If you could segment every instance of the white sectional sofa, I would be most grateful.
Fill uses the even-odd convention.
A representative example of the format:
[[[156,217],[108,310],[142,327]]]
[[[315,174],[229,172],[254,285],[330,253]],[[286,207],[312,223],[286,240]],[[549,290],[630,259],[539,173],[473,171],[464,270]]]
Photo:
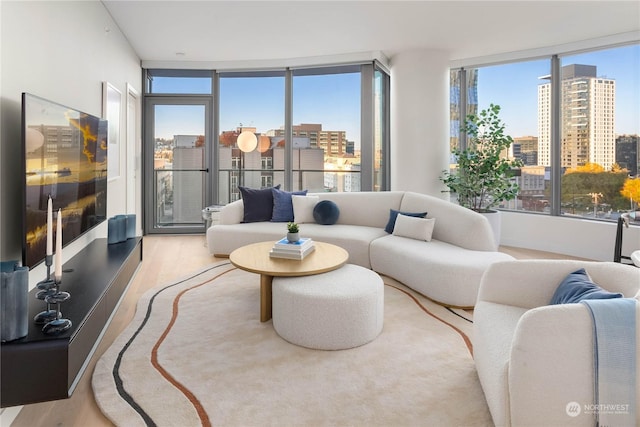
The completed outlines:
[[[391,191],[385,192],[323,193],[309,193],[308,196],[317,196],[320,200],[332,200],[340,210],[336,224],[326,225],[299,221],[301,236],[341,246],[349,252],[349,263],[369,268],[400,281],[409,287],[442,304],[458,307],[471,307],[475,305],[481,277],[487,268],[494,262],[514,259],[509,255],[498,252],[490,225],[484,216],[455,204],[432,196],[412,192]],[[244,211],[243,200],[238,200],[223,207],[220,213],[220,222],[207,229],[207,241],[210,254],[218,256],[227,256],[235,249],[251,243],[280,239],[286,235],[286,223],[266,221],[242,223]],[[420,240],[389,234],[384,229],[389,220],[391,209],[403,212],[428,212],[426,218],[436,218],[431,241]]]

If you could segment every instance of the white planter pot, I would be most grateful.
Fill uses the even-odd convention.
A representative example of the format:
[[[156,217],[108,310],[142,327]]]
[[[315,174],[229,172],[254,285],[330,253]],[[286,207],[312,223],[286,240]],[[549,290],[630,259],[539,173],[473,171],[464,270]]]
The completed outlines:
[[[497,249],[500,244],[501,234],[501,220],[502,220],[500,211],[490,211],[492,212],[480,213],[487,218],[492,228],[494,236],[495,248]]]

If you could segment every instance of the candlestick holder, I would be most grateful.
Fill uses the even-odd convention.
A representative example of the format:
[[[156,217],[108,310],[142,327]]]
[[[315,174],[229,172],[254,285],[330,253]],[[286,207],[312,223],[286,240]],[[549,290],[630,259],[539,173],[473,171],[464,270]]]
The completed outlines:
[[[47,272],[46,279],[38,282],[37,287],[39,290],[36,294],[36,298],[40,300],[46,301],[46,297],[49,296],[55,295],[58,291],[55,281],[51,278],[51,269],[53,257],[52,255],[46,255],[45,260],[45,264],[47,268]],[[39,313],[34,318],[34,323],[43,325],[58,318],[57,316],[62,314],[51,308],[51,303],[47,302],[47,309]]]
[[[70,293],[59,290],[61,279],[56,277],[54,282],[56,291],[54,294],[48,295],[44,298],[48,305],[55,304],[56,307],[54,319],[45,324],[42,329],[43,333],[48,334],[59,334],[71,328],[72,323],[69,319],[63,318],[60,309],[60,304],[70,299]]]

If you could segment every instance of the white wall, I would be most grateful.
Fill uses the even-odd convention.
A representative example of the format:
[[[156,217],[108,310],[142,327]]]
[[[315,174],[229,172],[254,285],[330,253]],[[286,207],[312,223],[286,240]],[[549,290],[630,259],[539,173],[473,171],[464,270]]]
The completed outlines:
[[[397,54],[390,59],[391,71],[390,103],[391,159],[391,186],[393,190],[414,191],[447,198],[448,194],[440,192],[445,188],[438,179],[442,171],[449,168],[449,58],[446,52],[434,50],[414,50]]]
[[[21,224],[22,206],[21,135],[21,92],[27,92],[98,116],[102,116],[102,81],[109,81],[122,92],[122,101],[119,160],[121,173],[119,178],[108,182],[108,216],[126,212],[127,177],[126,116],[126,96],[128,83],[141,94],[141,62],[100,1],[38,1],[14,2],[0,1],[1,32],[1,68],[0,86],[1,96],[0,191],[0,258],[4,260],[21,259],[22,235]],[[68,246],[63,253],[64,263],[95,238],[106,237],[106,222]],[[30,274],[31,285],[44,278],[44,265],[40,264]]]
[[[573,256],[602,261],[613,261],[616,230],[616,223],[583,219],[550,216],[541,214],[531,214],[502,211],[501,245],[548,251]],[[622,254],[627,256],[634,250],[640,249],[640,227],[635,226],[623,229],[623,241]]]

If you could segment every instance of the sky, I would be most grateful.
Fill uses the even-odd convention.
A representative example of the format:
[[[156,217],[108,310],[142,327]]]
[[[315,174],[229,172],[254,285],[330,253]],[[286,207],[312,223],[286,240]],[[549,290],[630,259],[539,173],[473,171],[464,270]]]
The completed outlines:
[[[500,116],[505,124],[507,132],[513,137],[533,135],[537,137],[537,86],[543,82],[539,77],[550,73],[550,60],[545,59],[480,68],[478,80],[478,100],[480,110],[492,103],[502,106]],[[346,130],[347,139],[354,141],[359,147],[360,131],[360,75],[351,73],[325,76],[294,76],[293,101],[293,124],[310,123],[321,123],[324,130]],[[232,130],[241,125],[257,128],[257,132],[264,132],[284,125],[284,77],[244,77],[240,78],[220,78],[220,130]],[[640,45],[628,46],[563,57],[561,65],[576,64],[597,65],[597,76],[616,79],[616,134],[640,134]],[[156,137],[171,138],[175,134],[204,134],[204,108],[189,106],[185,112],[180,112],[178,107],[162,107],[156,111]],[[190,81],[189,88],[183,87],[174,89],[204,93],[209,90],[199,79],[184,79]]]
[[[512,137],[525,136],[537,136],[537,86],[544,82],[538,77],[550,74],[550,60],[539,60],[480,68],[478,75],[478,96],[479,110],[487,108],[491,103],[501,105],[500,116],[506,126],[506,130]],[[634,45],[570,56],[561,58],[561,65],[580,64],[597,66],[597,76],[616,80],[615,130],[616,134],[640,134],[640,45]]]
[[[293,124],[310,123],[323,124],[323,130],[346,130],[347,139],[354,141],[359,145],[360,133],[360,74],[350,73],[324,76],[302,76],[294,77],[293,90]],[[265,133],[272,129],[277,129],[284,125],[284,77],[244,77],[240,78],[220,78],[220,127],[222,131],[235,129],[240,126],[255,127],[258,132]],[[169,107],[161,106],[156,111],[156,137],[171,138],[175,134],[202,134],[204,130],[204,109],[192,105],[185,108],[173,106]]]

